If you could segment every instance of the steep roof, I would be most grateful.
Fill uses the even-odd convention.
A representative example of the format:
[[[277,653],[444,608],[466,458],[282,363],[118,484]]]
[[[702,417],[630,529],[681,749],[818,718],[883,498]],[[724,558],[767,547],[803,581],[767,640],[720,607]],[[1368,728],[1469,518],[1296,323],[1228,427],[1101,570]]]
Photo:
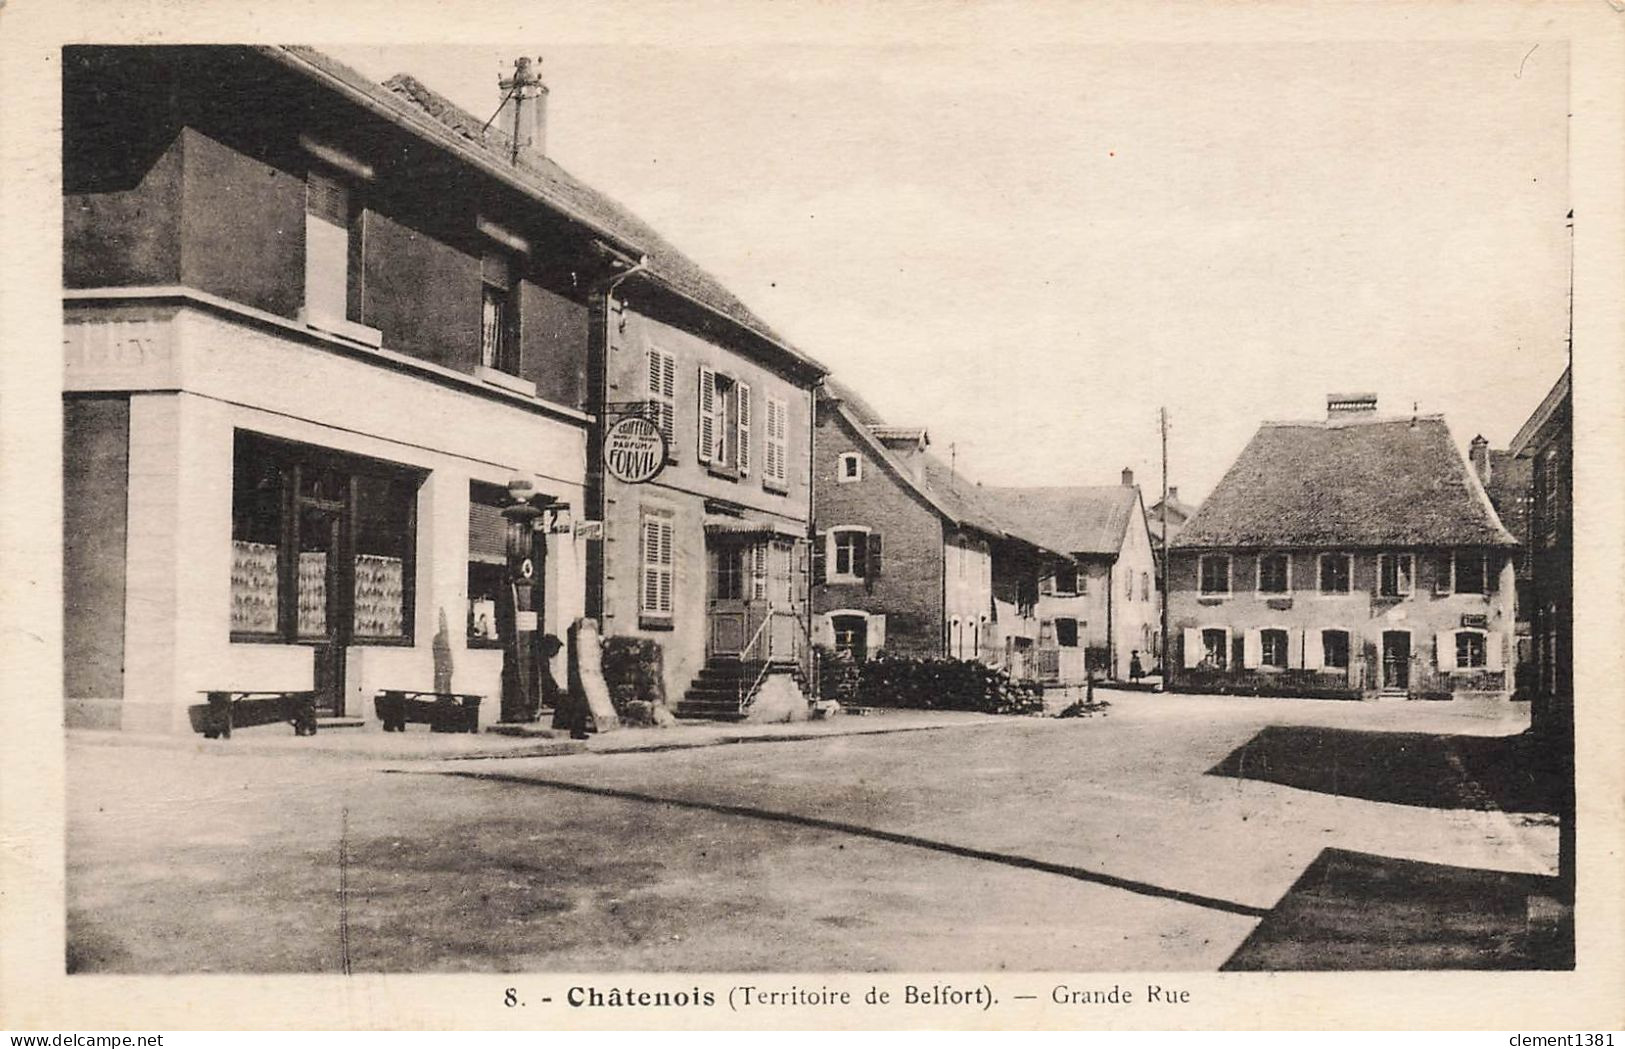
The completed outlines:
[[[617,202],[573,176],[548,156],[523,156],[516,165],[510,159],[507,136],[495,127],[481,131],[483,122],[408,74],[398,74],[380,86],[351,68],[312,48],[287,46],[262,49],[281,59],[323,73],[389,111],[402,125],[418,131],[424,117],[450,134],[450,141],[441,143],[488,167],[496,165],[509,181],[565,214],[648,256],[648,267],[640,274],[730,321],[766,342],[802,366],[823,375],[828,368],[790,345],[719,282],[648,225]]]
[[[1498,519],[1475,475],[1457,448],[1441,416],[1273,423],[1263,424],[1201,508],[1169,544],[1174,549],[1250,546],[1300,547],[1459,546],[1516,546],[1516,541]]]
[[[1119,552],[1134,512],[1140,505],[1138,488],[1130,486],[1107,486],[1039,487],[984,487],[977,490],[979,496],[1008,531],[1021,535],[1038,545],[1068,554],[1114,555]]]
[[[996,537],[1010,537],[1024,539],[1037,545],[1044,545],[1023,534],[1011,531],[1004,526],[996,510],[983,495],[984,489],[956,473],[936,456],[922,452],[923,465],[921,486],[929,499],[954,522],[980,530]]]
[[[885,427],[883,417],[858,394],[844,383],[831,376],[825,378],[821,392],[828,400],[839,401],[844,405],[852,419],[861,425],[872,427]]]

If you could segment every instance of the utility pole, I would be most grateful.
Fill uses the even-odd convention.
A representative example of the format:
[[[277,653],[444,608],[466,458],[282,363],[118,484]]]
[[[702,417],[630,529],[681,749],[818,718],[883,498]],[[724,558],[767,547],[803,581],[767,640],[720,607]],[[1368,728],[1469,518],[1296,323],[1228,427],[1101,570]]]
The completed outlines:
[[[1169,493],[1168,488],[1167,411],[1165,406],[1159,409],[1159,425],[1161,444],[1162,477],[1161,482],[1160,524],[1162,554],[1160,567],[1161,575],[1161,606],[1160,610],[1161,630],[1160,654],[1162,687],[1166,692],[1169,675],[1169,617],[1168,604],[1170,595],[1169,582],[1169,543],[1167,519]]]

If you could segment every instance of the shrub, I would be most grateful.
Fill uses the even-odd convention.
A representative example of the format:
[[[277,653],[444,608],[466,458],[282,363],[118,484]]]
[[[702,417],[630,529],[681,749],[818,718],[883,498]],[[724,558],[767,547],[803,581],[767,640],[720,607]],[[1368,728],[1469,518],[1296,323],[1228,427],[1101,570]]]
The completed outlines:
[[[857,665],[851,700],[838,694],[825,697],[867,706],[936,710],[958,710],[1000,714],[1034,714],[1043,712],[1043,693],[1040,685],[1014,681],[1003,669],[988,667],[978,662],[941,659],[878,659]]]
[[[663,678],[663,650],[659,642],[650,638],[618,636],[605,639],[602,645],[602,671],[615,711],[623,717],[628,716],[629,704],[637,700],[661,706],[665,701]]]

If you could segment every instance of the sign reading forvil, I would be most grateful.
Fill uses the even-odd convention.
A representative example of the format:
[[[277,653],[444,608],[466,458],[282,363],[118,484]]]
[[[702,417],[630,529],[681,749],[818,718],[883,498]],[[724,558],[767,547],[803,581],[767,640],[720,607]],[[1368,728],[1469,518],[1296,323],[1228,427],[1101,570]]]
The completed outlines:
[[[606,468],[611,475],[624,483],[635,484],[647,483],[659,475],[664,468],[667,448],[664,436],[654,423],[642,417],[628,417],[617,422],[606,434],[604,450]]]

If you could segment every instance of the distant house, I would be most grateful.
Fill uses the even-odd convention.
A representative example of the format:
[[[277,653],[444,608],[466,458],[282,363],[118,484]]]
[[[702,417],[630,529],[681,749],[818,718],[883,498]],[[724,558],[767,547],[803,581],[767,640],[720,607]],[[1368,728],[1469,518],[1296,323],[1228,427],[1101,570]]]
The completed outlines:
[[[1152,543],[1140,490],[1134,483],[1132,471],[1124,469],[1121,485],[1072,487],[984,487],[977,492],[1008,533],[1022,535],[1041,548],[1060,552],[1067,557],[1047,559],[1041,572],[1036,613],[1039,622],[1038,657],[1043,666],[1057,659],[1060,681],[1082,681],[1086,669],[1121,679],[1129,676],[1131,660],[1137,652],[1143,669],[1150,673],[1160,644],[1160,605]]]
[[[1333,395],[1324,421],[1265,423],[1169,549],[1170,658],[1176,687],[1189,690],[1418,696],[1508,695],[1514,624],[1514,539],[1501,522],[1440,416],[1378,417],[1375,395]]]
[[[813,554],[814,640],[861,661],[882,651],[893,656],[966,659],[1000,664],[1012,639],[1036,634],[1037,566],[1042,558],[1032,544],[1007,534],[976,497],[976,486],[955,476],[949,465],[927,452],[930,440],[924,428],[889,426],[857,394],[831,380],[820,389],[816,419],[814,485],[817,529]]]
[[[1154,545],[1160,550],[1166,543],[1162,534],[1164,516],[1163,509],[1166,501],[1166,520],[1169,539],[1177,536],[1179,532],[1196,512],[1197,507],[1180,499],[1178,486],[1168,486],[1166,500],[1159,499],[1148,507],[1146,512],[1147,522]]]

